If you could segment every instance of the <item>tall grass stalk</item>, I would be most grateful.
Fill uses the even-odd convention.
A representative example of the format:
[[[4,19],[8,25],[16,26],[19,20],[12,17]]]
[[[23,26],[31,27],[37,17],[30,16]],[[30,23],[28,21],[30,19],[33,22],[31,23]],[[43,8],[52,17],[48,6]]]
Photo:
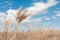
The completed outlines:
[[[16,15],[16,22],[17,22],[16,26],[14,30],[14,36],[12,37],[15,37],[15,40],[16,40],[16,35],[18,27],[19,27],[21,22],[29,16],[31,15],[28,14],[27,16],[26,14],[28,10],[26,8],[22,14],[22,7],[20,7],[17,12]]]

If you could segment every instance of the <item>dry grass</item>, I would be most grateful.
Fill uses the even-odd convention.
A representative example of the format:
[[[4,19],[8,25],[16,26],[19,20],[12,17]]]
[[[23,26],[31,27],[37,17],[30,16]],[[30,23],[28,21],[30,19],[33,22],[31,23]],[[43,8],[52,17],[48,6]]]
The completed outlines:
[[[60,31],[54,30],[45,30],[47,31],[42,30],[40,31],[35,31],[31,32],[33,31],[30,32],[26,31],[28,32],[16,32],[16,33],[15,37],[11,37],[15,35],[14,34],[13,32],[9,32],[7,33],[8,37],[7,35],[7,40],[56,40],[60,40]],[[5,40],[6,39],[5,36],[6,36],[4,32],[0,32],[0,40]],[[15,38],[16,36],[16,39]]]

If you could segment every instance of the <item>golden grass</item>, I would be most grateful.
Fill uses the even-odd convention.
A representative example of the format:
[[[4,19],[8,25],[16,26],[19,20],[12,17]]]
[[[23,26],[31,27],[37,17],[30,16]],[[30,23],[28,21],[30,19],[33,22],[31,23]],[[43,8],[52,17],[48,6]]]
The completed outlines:
[[[46,31],[42,30],[37,32],[36,31],[33,31],[33,32],[31,31],[29,32],[29,31],[26,31],[26,32],[16,32],[16,35],[14,36],[14,33],[13,32],[7,32],[7,34],[8,36],[7,36],[7,40],[60,40],[60,31],[57,31],[57,30],[46,30]],[[6,39],[6,34],[4,32],[0,32],[0,40],[5,40]],[[12,37],[13,36],[13,37]],[[16,37],[16,38],[15,38]]]
[[[26,14],[28,10],[26,8],[23,13],[21,12],[22,8],[21,6],[18,10],[18,12],[16,14],[16,19],[18,23],[19,23],[28,17],[30,15],[26,15]]]

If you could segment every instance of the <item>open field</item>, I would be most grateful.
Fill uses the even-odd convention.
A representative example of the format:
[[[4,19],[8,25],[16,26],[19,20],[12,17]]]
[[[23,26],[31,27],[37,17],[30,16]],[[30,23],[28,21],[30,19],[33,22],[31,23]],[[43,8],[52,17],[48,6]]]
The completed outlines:
[[[30,12],[28,12],[28,9],[26,9],[24,11],[22,11],[22,7],[19,8],[19,9],[17,10],[17,12],[14,11],[14,14],[11,13],[9,13],[6,15],[3,16],[5,20],[3,21],[2,26],[4,30],[4,32],[0,32],[0,40],[60,40],[60,30],[52,30],[52,29],[44,30],[44,28],[43,29],[42,31],[39,27],[35,27],[35,24],[34,23],[36,23],[36,26],[38,24],[38,26],[40,25],[41,22],[40,22],[41,21],[41,19],[44,20],[42,23],[42,25],[44,23],[44,25],[42,27],[45,27],[46,28],[45,26],[45,20],[49,20],[49,21],[46,21],[48,27],[50,24],[49,21],[52,23],[52,25],[56,26],[54,23],[56,23],[57,24],[55,21],[52,22],[52,21],[50,21],[51,18],[50,18],[46,16],[46,19],[45,16],[44,17],[40,19],[40,16],[39,19],[37,18],[37,19],[34,19],[32,16],[34,16],[35,14],[30,14]],[[23,29],[22,29],[23,31],[20,30],[18,31],[18,28],[21,27],[21,22],[22,24],[25,24],[26,22],[27,26],[26,26],[26,29],[24,29],[25,26],[23,27]],[[11,29],[9,29],[10,26],[12,28],[14,27],[14,29],[11,31],[9,33],[8,28],[10,31]],[[41,8],[45,9],[45,7],[48,7],[48,6],[45,6],[44,2],[42,6],[44,6],[44,7]],[[27,24],[27,23],[32,23],[32,25],[31,26],[29,26],[29,24]],[[34,7],[30,7],[33,8],[34,10],[38,8],[35,8],[35,6]],[[32,27],[31,29],[34,29],[35,28],[35,30],[30,30],[30,27]],[[30,17],[32,17],[32,19],[30,20]],[[38,13],[41,13],[36,10]],[[35,11],[34,12],[32,11],[33,13],[35,13]],[[33,27],[32,25],[34,25],[34,28]],[[40,7],[38,9],[40,10]],[[54,17],[54,19],[57,19]],[[11,10],[10,12],[12,12]],[[53,2],[50,5],[51,5]],[[5,17],[6,16],[6,18]],[[25,19],[27,19],[25,20]],[[27,21],[27,20],[29,20]],[[58,25],[58,26],[60,26]],[[25,30],[27,30],[25,31]],[[49,3],[48,3],[49,4]],[[46,4],[47,5],[47,4]],[[36,6],[37,7],[37,6]],[[42,11],[43,12],[43,11]],[[45,20],[44,19],[45,19]],[[58,22],[58,21],[57,21]],[[38,22],[38,23],[37,22]],[[40,22],[40,23],[39,22]],[[54,22],[54,23],[53,23]],[[49,25],[48,24],[49,24]]]
[[[36,31],[28,32],[30,31],[26,32],[22,31],[24,32],[0,32],[0,40],[60,40],[60,31],[56,30],[45,30],[47,31],[42,30],[40,31]]]

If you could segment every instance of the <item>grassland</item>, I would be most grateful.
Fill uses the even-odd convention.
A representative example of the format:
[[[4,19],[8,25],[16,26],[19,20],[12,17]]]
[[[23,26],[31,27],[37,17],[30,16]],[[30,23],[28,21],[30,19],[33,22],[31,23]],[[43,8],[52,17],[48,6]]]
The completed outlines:
[[[7,32],[7,34],[4,32],[0,32],[0,40],[60,40],[60,31],[56,30],[45,30],[47,31],[43,30],[39,30],[41,31],[29,31],[23,32],[25,31],[21,32],[23,31],[19,32]]]

